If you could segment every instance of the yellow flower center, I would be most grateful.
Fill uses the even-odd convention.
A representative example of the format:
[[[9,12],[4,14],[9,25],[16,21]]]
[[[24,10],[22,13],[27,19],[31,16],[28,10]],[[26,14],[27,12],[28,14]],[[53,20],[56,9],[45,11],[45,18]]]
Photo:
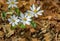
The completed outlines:
[[[28,19],[24,18],[22,19],[25,21]]]
[[[28,15],[29,16],[31,16],[29,12]]]
[[[13,0],[11,3],[12,4],[14,4]]]
[[[34,10],[35,13],[37,13],[37,10]]]
[[[16,22],[14,21],[16,20],[12,19],[13,22]]]

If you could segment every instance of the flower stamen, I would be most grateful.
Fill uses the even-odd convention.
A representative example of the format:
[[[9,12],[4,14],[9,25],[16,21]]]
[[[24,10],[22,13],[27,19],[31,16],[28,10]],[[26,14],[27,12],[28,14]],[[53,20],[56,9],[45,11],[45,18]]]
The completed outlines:
[[[15,4],[12,0],[11,4]]]
[[[14,21],[16,20],[12,19],[13,22],[16,22]]]
[[[34,12],[37,13],[37,10],[35,8]]]
[[[27,19],[25,18],[22,19],[25,21],[27,21]]]

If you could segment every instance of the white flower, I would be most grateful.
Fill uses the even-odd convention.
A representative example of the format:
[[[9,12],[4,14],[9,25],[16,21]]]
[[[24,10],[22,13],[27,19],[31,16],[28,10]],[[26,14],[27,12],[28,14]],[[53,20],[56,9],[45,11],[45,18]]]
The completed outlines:
[[[28,12],[32,12],[30,13],[34,14],[35,17],[38,17],[38,15],[42,15],[43,10],[40,10],[40,7],[36,8],[34,4],[33,4],[31,8],[30,6],[31,11],[28,10]]]
[[[8,8],[13,7],[11,8],[16,7],[17,9],[17,5],[15,4],[19,3],[15,1],[17,0],[8,0],[7,4],[9,4]]]
[[[18,18],[19,17],[17,17],[14,15],[12,16],[10,16],[12,17],[7,20],[11,23],[8,24],[11,24],[13,26],[18,25],[19,20],[20,21]]]
[[[34,15],[33,16],[32,12],[27,12],[26,11],[25,16],[29,17],[33,17]]]
[[[25,24],[30,25],[30,21],[31,21],[30,17],[28,17],[21,13],[20,16],[21,16],[20,19],[21,21],[20,22],[24,24],[25,26]]]

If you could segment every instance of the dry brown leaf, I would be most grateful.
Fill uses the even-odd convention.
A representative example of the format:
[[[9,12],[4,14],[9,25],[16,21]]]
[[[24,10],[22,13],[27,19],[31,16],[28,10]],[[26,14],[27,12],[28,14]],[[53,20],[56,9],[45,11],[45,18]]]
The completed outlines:
[[[7,24],[8,25],[3,25],[3,29],[6,34],[7,37],[10,37],[13,33],[14,35],[14,30],[11,30],[11,25]],[[7,32],[8,30],[8,34]]]
[[[0,3],[3,4],[5,4],[3,3],[7,0],[0,0]]]
[[[3,37],[4,36],[4,32],[0,31],[0,37]]]
[[[51,41],[51,37],[50,33],[48,33],[44,34],[45,38],[44,36],[45,41]]]
[[[35,32],[36,31],[33,27],[32,29],[31,27],[30,32]]]
[[[32,41],[38,41],[37,38],[32,38]]]

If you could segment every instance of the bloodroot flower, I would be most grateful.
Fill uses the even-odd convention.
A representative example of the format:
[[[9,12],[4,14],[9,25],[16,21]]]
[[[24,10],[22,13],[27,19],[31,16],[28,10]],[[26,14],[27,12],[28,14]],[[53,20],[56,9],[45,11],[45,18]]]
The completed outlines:
[[[13,7],[11,8],[16,7],[17,9],[17,5],[15,4],[19,3],[15,1],[17,0],[8,0],[7,4],[9,4],[8,8]]]
[[[43,10],[40,10],[40,7],[36,8],[34,4],[33,4],[31,8],[30,6],[31,12],[29,9],[28,12],[30,12],[36,17],[38,17],[38,15],[42,15]]]
[[[30,19],[31,18],[21,13],[20,17],[21,15],[20,19],[21,21],[20,22],[24,24],[25,26],[25,24],[30,25],[30,21],[33,21]]]
[[[18,18],[19,17],[17,17],[14,15],[12,16],[10,16],[12,17],[7,20],[11,23],[8,24],[11,24],[13,26],[18,25],[19,20],[20,21]]]

